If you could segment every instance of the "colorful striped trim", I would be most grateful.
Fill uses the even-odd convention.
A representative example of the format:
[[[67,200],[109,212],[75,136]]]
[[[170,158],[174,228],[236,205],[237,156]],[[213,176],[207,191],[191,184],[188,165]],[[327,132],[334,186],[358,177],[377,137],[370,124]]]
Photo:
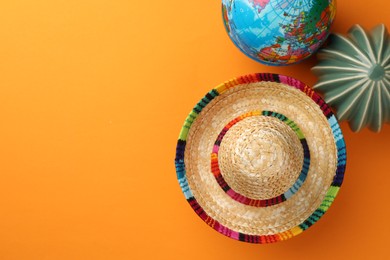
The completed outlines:
[[[284,202],[296,193],[305,181],[307,176],[310,165],[310,152],[305,138],[302,132],[295,122],[292,121],[282,114],[270,111],[252,111],[236,118],[230,122],[223,128],[214,144],[213,150],[211,154],[211,171],[220,187],[224,190],[227,195],[237,202],[255,207],[266,207],[275,205]],[[218,156],[219,148],[224,137],[231,127],[244,119],[253,116],[268,116],[277,118],[288,125],[297,135],[301,143],[304,155],[301,172],[296,181],[286,192],[270,199],[252,199],[237,192],[232,188],[228,184],[224,178],[219,167]]]
[[[235,78],[220,85],[211,91],[195,106],[186,119],[181,131],[177,145],[175,162],[177,177],[181,188],[188,202],[196,213],[202,219],[211,227],[222,234],[236,240],[254,243],[271,243],[288,239],[301,233],[318,221],[325,213],[333,202],[339,191],[341,185],[343,181],[346,164],[346,149],[343,136],[336,118],[331,109],[320,96],[309,87],[299,80],[283,75],[263,73],[257,73]],[[198,203],[194,197],[189,187],[186,172],[184,160],[184,154],[188,132],[193,122],[204,107],[217,96],[221,94],[228,89],[238,85],[258,82],[267,81],[283,83],[304,92],[308,96],[318,105],[327,119],[332,131],[337,149],[338,160],[337,167],[333,181],[324,199],[319,207],[301,224],[286,231],[272,235],[264,235],[258,236],[245,234],[231,230],[209,216],[207,214]]]

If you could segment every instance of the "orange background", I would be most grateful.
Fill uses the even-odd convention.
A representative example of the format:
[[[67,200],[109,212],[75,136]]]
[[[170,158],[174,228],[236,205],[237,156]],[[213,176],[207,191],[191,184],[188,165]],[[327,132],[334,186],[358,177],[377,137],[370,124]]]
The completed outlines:
[[[196,1],[54,0],[2,0],[0,6],[0,259],[283,259],[384,259],[389,256],[389,211],[388,203],[390,180],[389,152],[390,126],[386,124],[379,135],[365,130],[357,134],[351,132],[346,123],[342,124],[348,151],[348,161],[345,181],[337,199],[326,215],[314,226],[299,236],[284,242],[268,245],[255,245],[234,241],[209,228],[192,210],[185,200],[176,179],[174,156],[177,137],[185,117],[199,99],[214,86],[235,76],[258,72],[273,72],[294,76],[312,86],[316,79],[309,70],[316,62],[314,57],[298,65],[286,67],[267,67],[250,60],[235,48],[225,32],[221,18],[220,1],[200,0]],[[380,22],[390,26],[389,2],[385,0],[339,0],[337,15],[333,30],[343,34],[356,22],[369,29]]]

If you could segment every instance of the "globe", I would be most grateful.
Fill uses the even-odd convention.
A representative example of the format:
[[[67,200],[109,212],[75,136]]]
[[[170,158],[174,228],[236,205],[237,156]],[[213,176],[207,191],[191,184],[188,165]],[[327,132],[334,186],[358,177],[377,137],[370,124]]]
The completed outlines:
[[[317,51],[329,35],[329,30],[335,15],[335,0],[222,0],[222,7],[223,19],[226,30],[230,38],[237,47],[244,53],[251,58],[263,64],[276,66],[293,64],[301,61],[307,58]]]

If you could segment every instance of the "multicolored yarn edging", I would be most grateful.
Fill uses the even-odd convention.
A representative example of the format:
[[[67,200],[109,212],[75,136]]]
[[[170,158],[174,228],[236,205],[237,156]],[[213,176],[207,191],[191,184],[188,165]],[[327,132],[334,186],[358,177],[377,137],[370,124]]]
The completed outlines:
[[[343,181],[346,164],[346,149],[344,139],[340,128],[336,118],[331,109],[320,96],[304,83],[296,79],[282,75],[266,73],[259,73],[238,77],[226,82],[218,86],[205,95],[205,96],[193,109],[189,114],[181,130],[176,150],[175,164],[178,181],[186,199],[198,216],[211,227],[222,234],[236,240],[252,243],[271,243],[286,240],[303,232],[319,220],[330,207],[338,193]],[[337,149],[337,166],[334,178],[332,183],[326,194],[324,199],[318,208],[302,223],[286,231],[272,235],[253,235],[245,234],[232,230],[228,228],[209,216],[198,203],[194,197],[189,187],[185,169],[184,156],[188,132],[192,124],[204,107],[216,97],[229,89],[242,84],[254,83],[263,81],[276,82],[286,84],[303,92],[315,102],[320,108],[327,119],[332,131]]]

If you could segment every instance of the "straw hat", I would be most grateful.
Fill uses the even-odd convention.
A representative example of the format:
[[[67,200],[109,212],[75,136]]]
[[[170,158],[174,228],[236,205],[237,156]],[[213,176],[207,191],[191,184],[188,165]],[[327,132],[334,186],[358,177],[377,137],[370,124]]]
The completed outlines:
[[[233,79],[211,90],[194,108],[186,119],[178,141],[175,161],[177,176],[184,195],[195,212],[211,227],[221,233],[236,240],[254,243],[269,243],[284,240],[301,233],[317,221],[328,209],[337,194],[342,183],[345,169],[346,157],[345,143],[336,118],[326,103],[309,87],[294,78],[273,74],[254,74]]]

